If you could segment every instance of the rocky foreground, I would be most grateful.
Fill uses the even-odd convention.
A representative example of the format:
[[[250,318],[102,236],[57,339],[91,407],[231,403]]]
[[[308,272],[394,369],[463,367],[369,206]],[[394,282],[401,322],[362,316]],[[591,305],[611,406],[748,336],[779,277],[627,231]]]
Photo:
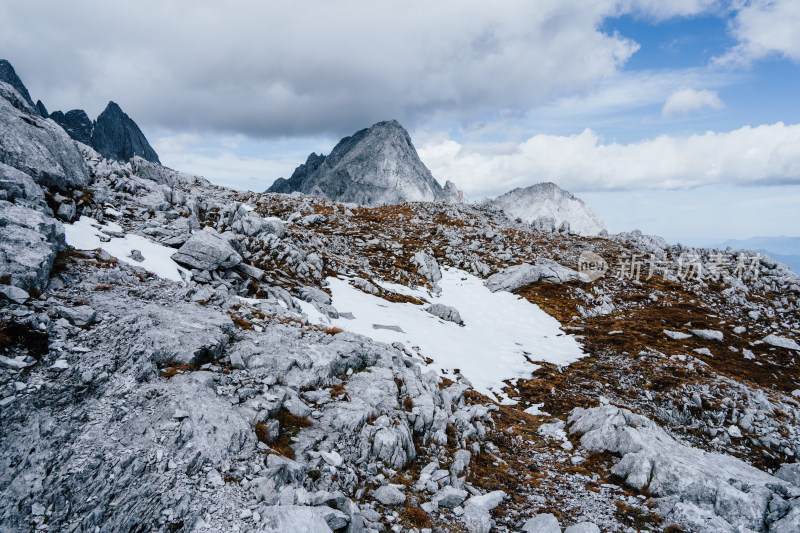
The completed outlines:
[[[685,248],[637,233],[590,238],[510,220],[500,212],[462,204],[411,203],[368,209],[297,194],[254,194],[227,190],[136,157],[127,164],[105,159],[44,118],[11,86],[0,82],[0,330],[0,526],[3,531],[480,531],[568,532],[619,531],[791,532],[800,530],[800,371],[800,280],[784,266],[755,254]],[[331,297],[329,277],[347,278],[355,289],[393,304],[416,305],[446,322],[463,323],[458,309],[435,304],[444,267],[482,277],[491,291],[511,291],[555,316],[587,355],[566,367],[534,360],[531,378],[507,380],[502,395],[480,395],[459,369],[437,366],[436,353],[421,353],[413,346],[380,343],[337,326],[345,313]],[[610,269],[592,283],[575,270],[588,251],[603,257]],[[396,289],[401,286],[425,291],[425,301]]]

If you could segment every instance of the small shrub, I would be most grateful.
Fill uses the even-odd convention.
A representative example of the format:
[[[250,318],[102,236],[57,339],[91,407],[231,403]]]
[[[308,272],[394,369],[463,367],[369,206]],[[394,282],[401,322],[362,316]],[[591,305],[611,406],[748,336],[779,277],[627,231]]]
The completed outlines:
[[[324,329],[324,333],[325,333],[329,335],[335,335],[344,331],[340,328],[336,327],[329,327]]]
[[[232,320],[238,327],[242,329],[249,330],[253,329],[252,323],[248,320],[231,312],[230,316]]]
[[[177,375],[196,370],[194,365],[182,363],[171,362],[160,365],[161,373],[161,377],[168,379]]]
[[[415,527],[420,528],[425,528],[431,526],[431,521],[429,515],[422,509],[418,507],[405,507],[402,513],[403,519]]]
[[[257,423],[255,426],[255,432],[257,440],[265,444],[269,444],[269,440],[270,436],[266,424],[262,423]]]

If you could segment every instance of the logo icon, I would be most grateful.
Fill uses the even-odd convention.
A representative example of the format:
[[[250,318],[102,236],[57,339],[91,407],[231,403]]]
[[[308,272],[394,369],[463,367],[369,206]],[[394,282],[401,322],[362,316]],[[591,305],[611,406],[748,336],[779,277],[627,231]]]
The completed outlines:
[[[608,264],[602,256],[590,251],[584,251],[579,255],[578,266],[578,271],[582,280],[590,282],[594,281],[603,276],[608,269]]]

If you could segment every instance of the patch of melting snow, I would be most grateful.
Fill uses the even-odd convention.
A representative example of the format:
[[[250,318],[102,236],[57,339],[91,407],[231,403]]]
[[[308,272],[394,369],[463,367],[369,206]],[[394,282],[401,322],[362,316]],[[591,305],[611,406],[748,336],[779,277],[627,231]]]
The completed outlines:
[[[89,250],[101,248],[119,260],[145,269],[162,278],[180,282],[191,277],[191,273],[174,262],[171,257],[175,249],[164,246],[138,235],[128,234],[123,237],[110,237],[109,234],[124,234],[123,228],[112,222],[102,224],[90,217],[81,216],[79,220],[71,224],[64,224],[66,243],[79,250]],[[134,260],[131,256],[132,250],[139,250],[144,258],[141,262]]]
[[[356,289],[346,279],[328,278],[333,306],[341,313],[352,313],[353,318],[328,319],[307,302],[298,302],[311,321],[335,326],[387,343],[399,342],[415,348],[420,356],[432,358],[439,374],[452,377],[456,370],[480,392],[502,400],[508,400],[502,389],[505,380],[516,378],[528,379],[539,366],[533,361],[541,361],[566,366],[585,356],[581,345],[573,336],[563,334],[560,323],[537,306],[508,292],[490,292],[479,278],[458,269],[443,269],[440,296],[433,296],[427,291],[386,283],[381,284],[386,289],[454,307],[459,311],[465,326],[442,320],[424,311],[424,306],[407,303],[392,303]]]

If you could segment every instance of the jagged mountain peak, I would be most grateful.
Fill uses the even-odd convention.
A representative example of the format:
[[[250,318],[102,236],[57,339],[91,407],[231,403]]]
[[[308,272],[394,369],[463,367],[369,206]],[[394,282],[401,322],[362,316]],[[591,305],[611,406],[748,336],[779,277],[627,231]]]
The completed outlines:
[[[32,100],[27,88],[17,74],[14,68],[9,61],[2,59],[0,62],[0,80],[9,84],[19,93],[32,108],[38,109]]]
[[[137,155],[151,162],[160,163],[158,156],[151,146],[138,126],[120,107],[117,103],[110,101],[105,109],[98,117],[95,124],[91,139],[92,146],[103,156],[123,161],[127,161]]]
[[[568,229],[572,232],[583,235],[596,235],[609,229],[604,220],[590,209],[582,200],[552,182],[544,182],[521,188],[516,188],[491,200],[484,200],[483,204],[503,211],[512,219],[519,219],[523,221],[545,229]]]
[[[288,193],[298,191],[327,199],[373,206],[414,201],[434,201],[442,199],[442,189],[420,159],[408,133],[397,120],[389,120],[377,123],[342,139],[327,156],[312,153],[304,164],[300,165],[288,180],[280,178],[269,188],[268,192]]]

